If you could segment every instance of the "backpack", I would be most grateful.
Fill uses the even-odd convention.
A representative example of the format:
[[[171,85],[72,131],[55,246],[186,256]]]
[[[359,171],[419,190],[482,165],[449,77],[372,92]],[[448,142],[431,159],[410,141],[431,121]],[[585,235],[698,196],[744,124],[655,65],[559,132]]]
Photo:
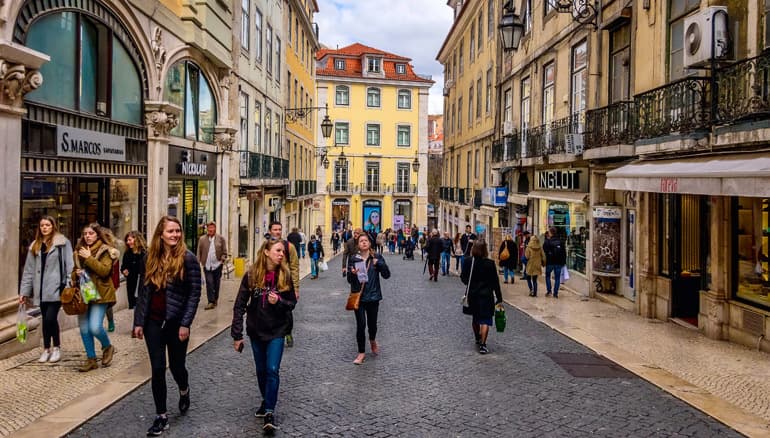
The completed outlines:
[[[112,270],[112,283],[116,290],[120,285],[120,272],[118,259],[113,261]]]

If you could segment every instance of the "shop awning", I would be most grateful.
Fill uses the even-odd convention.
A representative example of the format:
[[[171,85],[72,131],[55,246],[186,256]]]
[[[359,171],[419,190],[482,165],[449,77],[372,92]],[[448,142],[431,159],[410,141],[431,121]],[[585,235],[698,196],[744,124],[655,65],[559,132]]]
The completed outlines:
[[[581,192],[562,192],[540,191],[533,191],[528,194],[529,199],[545,199],[555,201],[570,203],[585,203],[589,194]]]
[[[770,197],[770,154],[755,154],[654,161],[633,163],[608,172],[605,188],[609,189],[647,192],[693,194],[724,196]]]
[[[520,205],[525,205],[525,207],[528,203],[528,195],[526,194],[510,193],[508,196],[507,201],[508,203]]]

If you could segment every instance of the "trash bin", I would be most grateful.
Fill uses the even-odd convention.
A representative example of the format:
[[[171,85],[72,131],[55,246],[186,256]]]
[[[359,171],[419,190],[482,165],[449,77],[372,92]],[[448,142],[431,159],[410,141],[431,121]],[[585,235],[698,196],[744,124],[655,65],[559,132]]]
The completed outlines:
[[[238,277],[242,277],[245,273],[245,258],[235,258],[234,261],[234,266],[235,276]]]

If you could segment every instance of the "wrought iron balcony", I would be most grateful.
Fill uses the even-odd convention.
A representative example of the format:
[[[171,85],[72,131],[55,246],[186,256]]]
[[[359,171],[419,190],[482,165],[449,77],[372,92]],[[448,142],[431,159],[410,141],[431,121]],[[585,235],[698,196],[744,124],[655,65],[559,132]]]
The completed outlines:
[[[327,192],[334,194],[350,194],[354,193],[355,184],[349,183],[333,182],[335,183],[330,183],[327,187]]]
[[[246,151],[240,151],[239,177],[249,179],[288,179],[289,175],[289,168],[288,161],[280,158]]]
[[[633,118],[634,114],[634,101],[622,101],[597,109],[586,111],[586,126],[584,134],[585,149],[589,149],[620,144],[633,144],[634,140]]]
[[[710,78],[685,78],[637,95],[634,100],[637,123],[637,139],[651,138],[673,134],[685,134],[704,129],[709,129],[713,120],[711,112],[711,95]]]
[[[495,163],[521,159],[521,139],[518,133],[512,133],[514,134],[504,136],[500,142],[493,144],[492,149],[492,162]]]
[[[392,186],[394,194],[417,194],[417,186],[414,184],[408,184],[398,183]]]
[[[458,191],[457,203],[467,205],[470,201],[472,197],[472,189],[468,188],[459,188]]]
[[[475,189],[477,190],[473,190],[473,204],[474,208],[480,208],[482,204],[482,190],[480,189]]]
[[[296,197],[311,195],[316,193],[316,180],[295,180],[290,186],[290,196],[292,195]]]
[[[387,185],[382,184],[378,184],[362,183],[360,186],[360,191],[362,194],[375,195],[384,195],[388,189]]]
[[[441,187],[440,190],[440,199],[450,202],[455,202],[456,198],[455,193],[456,195],[456,189],[453,187]]]
[[[548,142],[549,144],[550,129],[548,125],[542,125],[525,130],[522,142],[521,154],[522,158],[533,158],[542,156],[546,153]]]
[[[766,52],[759,56],[743,60],[718,70],[715,77],[718,91],[717,120],[726,124],[770,117],[770,53]]]

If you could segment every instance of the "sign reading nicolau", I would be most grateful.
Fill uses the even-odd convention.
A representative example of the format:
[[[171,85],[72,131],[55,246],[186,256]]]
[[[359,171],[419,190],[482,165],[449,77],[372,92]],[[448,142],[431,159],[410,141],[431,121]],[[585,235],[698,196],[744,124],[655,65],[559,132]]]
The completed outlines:
[[[556,169],[540,170],[536,171],[536,189],[540,190],[563,191],[588,192],[588,179],[589,173],[587,168],[563,168],[561,169]]]
[[[125,162],[126,154],[125,138],[124,137],[88,130],[81,129],[62,125],[57,125],[56,130],[57,156],[90,160],[113,161]]]
[[[190,149],[174,146],[169,146],[169,178],[197,179],[214,179],[216,175],[216,158],[214,154],[203,151]]]

